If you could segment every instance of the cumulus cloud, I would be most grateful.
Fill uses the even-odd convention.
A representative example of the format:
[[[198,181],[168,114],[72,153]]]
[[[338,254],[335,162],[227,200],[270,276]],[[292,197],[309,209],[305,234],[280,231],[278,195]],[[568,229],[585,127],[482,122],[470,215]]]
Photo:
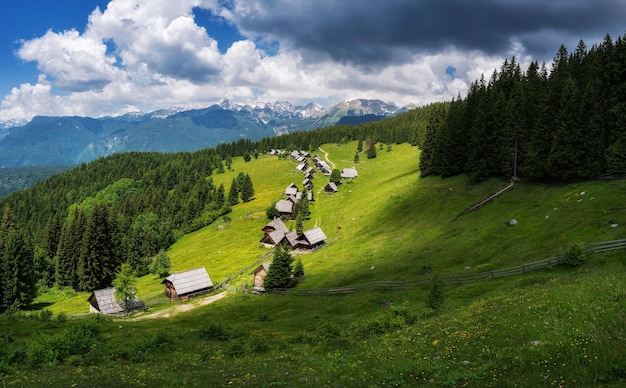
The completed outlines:
[[[224,98],[238,102],[288,100],[295,103],[313,101],[339,102],[351,98],[375,98],[402,105],[413,103],[420,105],[464,95],[472,82],[484,74],[488,77],[508,57],[515,55],[524,67],[531,59],[550,60],[562,42],[572,47],[582,38],[589,42],[600,41],[606,33],[615,34],[626,19],[626,9],[619,0],[582,1],[502,0],[448,0],[434,3],[410,0],[391,0],[366,4],[328,0],[176,0],[111,0],[106,8],[93,10],[84,30],[49,31],[43,36],[23,42],[16,55],[22,60],[35,62],[41,74],[37,83],[17,86],[1,101],[0,120],[29,119],[36,114],[55,115],[70,114],[96,116],[119,114],[132,110],[150,110],[173,106],[202,107]],[[198,23],[196,9],[203,9],[213,17],[237,30],[240,39],[221,51],[208,23]]]

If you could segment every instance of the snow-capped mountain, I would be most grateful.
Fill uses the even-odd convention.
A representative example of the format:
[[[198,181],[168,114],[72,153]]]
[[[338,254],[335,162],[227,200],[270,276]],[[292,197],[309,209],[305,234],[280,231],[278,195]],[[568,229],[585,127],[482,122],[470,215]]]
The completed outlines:
[[[147,113],[141,112],[132,112],[116,117],[91,118],[85,117],[36,117],[27,124],[20,126],[7,126],[8,130],[0,126],[0,166],[64,165],[81,163],[118,152],[139,151],[173,152],[197,150],[246,138],[254,141],[266,137],[329,126],[336,124],[354,124],[381,119],[396,114],[404,109],[381,101],[360,99],[343,102],[327,109],[317,104],[296,105],[283,101],[271,103],[239,104],[226,100],[202,109],[168,108]],[[354,120],[339,121],[350,117]]]

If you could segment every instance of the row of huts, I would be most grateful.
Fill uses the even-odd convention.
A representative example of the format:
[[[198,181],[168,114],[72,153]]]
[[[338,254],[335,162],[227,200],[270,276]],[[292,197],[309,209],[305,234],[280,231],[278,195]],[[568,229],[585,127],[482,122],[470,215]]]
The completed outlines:
[[[201,295],[209,292],[213,290],[213,284],[205,268],[202,267],[182,272],[176,272],[168,276],[160,283],[164,285],[164,295],[172,300],[186,300],[191,297]],[[100,313],[108,315],[120,315],[130,311],[142,309],[144,305],[138,298],[128,299],[126,309],[124,307],[124,302],[116,300],[114,287],[103,289],[95,290],[88,299],[91,313]]]

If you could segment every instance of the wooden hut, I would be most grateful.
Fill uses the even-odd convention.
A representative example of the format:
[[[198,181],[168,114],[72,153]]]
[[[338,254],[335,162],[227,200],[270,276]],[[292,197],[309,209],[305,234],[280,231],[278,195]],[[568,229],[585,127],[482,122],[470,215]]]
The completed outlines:
[[[107,315],[116,315],[124,313],[124,301],[116,301],[115,294],[115,288],[111,287],[111,288],[102,289],[93,291],[88,300],[90,307],[90,313],[99,313]],[[127,307],[129,311],[144,307],[143,304],[137,299],[133,299],[128,301]]]
[[[165,285],[164,295],[171,299],[184,298],[202,294],[208,292],[213,288],[213,284],[205,268],[201,267],[196,269],[175,273],[165,278],[161,283]]]
[[[337,186],[334,182],[328,182],[324,187],[324,191],[327,193],[334,193],[338,191]]]
[[[356,169],[357,168],[351,167],[353,168],[344,168],[341,172],[341,178],[344,179],[352,179],[358,177],[358,173]]]
[[[264,284],[264,280],[267,275],[271,262],[266,262],[259,266],[250,274],[254,275],[253,292],[265,292]]]
[[[324,233],[321,228],[318,227],[304,232],[298,241],[298,248],[306,250],[310,250],[318,248],[324,244],[327,237]]]

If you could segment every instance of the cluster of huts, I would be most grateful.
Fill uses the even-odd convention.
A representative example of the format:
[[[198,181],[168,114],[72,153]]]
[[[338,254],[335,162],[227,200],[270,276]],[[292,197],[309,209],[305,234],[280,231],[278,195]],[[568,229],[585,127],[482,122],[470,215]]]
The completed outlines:
[[[281,218],[277,217],[264,226],[262,230],[264,234],[260,242],[269,248],[280,245],[293,250],[313,250],[322,246],[327,238],[321,228],[315,228],[299,234],[286,226]],[[186,300],[191,297],[210,292],[214,286],[205,268],[203,267],[186,271],[174,273],[162,281],[165,296],[173,300]],[[88,299],[90,306],[90,312],[111,315],[118,315],[143,308],[144,304],[137,298],[126,301],[126,307],[123,301],[117,301],[115,295],[115,288],[111,287],[94,291]],[[307,151],[292,151],[288,156],[299,164],[295,169],[304,173],[303,187],[307,189],[306,194],[309,202],[313,202],[313,174],[318,171],[326,176],[331,176],[331,169],[327,162],[323,160],[317,155],[311,156]],[[276,203],[276,208],[281,216],[291,218],[293,211],[293,207],[304,195],[293,182],[284,191],[285,198]],[[263,284],[271,263],[267,262],[257,267],[251,274],[254,275],[254,291],[264,291]],[[358,176],[355,167],[342,170],[341,175],[342,179],[352,179]],[[327,192],[337,192],[336,183],[330,182],[323,188]],[[269,155],[282,155],[284,151],[272,149]],[[309,166],[310,157],[314,166]]]

